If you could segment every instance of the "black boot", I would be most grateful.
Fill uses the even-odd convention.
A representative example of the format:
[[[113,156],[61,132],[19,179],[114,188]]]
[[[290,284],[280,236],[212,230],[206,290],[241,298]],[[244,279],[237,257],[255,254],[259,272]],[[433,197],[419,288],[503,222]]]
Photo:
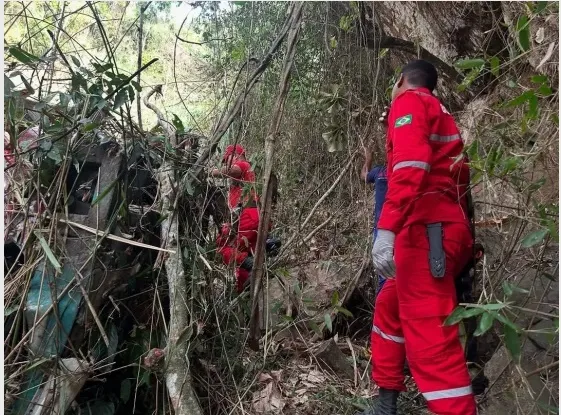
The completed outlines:
[[[356,415],[397,415],[397,402],[399,391],[391,390],[380,388],[379,392],[379,396],[374,406],[361,413]]]

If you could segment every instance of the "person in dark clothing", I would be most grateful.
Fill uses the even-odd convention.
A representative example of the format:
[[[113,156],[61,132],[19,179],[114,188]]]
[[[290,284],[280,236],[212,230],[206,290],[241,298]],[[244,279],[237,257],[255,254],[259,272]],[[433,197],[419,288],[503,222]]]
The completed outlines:
[[[386,167],[380,165],[372,167],[372,154],[371,150],[364,146],[364,153],[365,159],[364,164],[361,170],[361,179],[367,183],[374,185],[374,213],[373,236],[373,241],[375,241],[377,233],[377,226],[386,196],[387,190],[387,174]],[[379,293],[382,288],[385,281],[384,276],[378,274],[378,280],[377,293]]]

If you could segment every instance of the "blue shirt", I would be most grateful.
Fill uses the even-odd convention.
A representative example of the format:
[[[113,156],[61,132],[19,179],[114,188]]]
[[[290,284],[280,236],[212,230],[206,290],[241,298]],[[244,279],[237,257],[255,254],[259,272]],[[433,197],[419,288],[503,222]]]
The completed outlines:
[[[381,213],[382,209],[386,196],[388,186],[387,177],[387,171],[385,166],[375,166],[368,174],[366,178],[367,183],[374,184],[375,193],[374,220],[374,227],[373,231],[375,237],[377,233],[377,226]]]

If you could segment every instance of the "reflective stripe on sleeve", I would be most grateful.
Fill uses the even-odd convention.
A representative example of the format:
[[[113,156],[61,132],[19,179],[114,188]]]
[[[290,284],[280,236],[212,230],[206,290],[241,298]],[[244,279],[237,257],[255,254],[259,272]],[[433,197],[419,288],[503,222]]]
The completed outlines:
[[[444,136],[436,134],[431,134],[430,136],[430,140],[433,141],[440,142],[444,142],[446,143],[456,141],[461,139],[460,134],[456,134]]]
[[[372,330],[374,332],[381,336],[382,338],[393,341],[394,342],[403,344],[405,341],[403,337],[395,336],[387,334],[383,332],[375,325],[373,325]]]
[[[396,163],[393,167],[393,171],[395,171],[402,168],[409,167],[413,167],[422,169],[426,171],[430,171],[430,166],[428,163],[420,161],[403,161]]]
[[[473,393],[471,385],[467,386],[458,388],[448,389],[437,391],[422,393],[422,394],[427,401],[431,401],[440,399],[451,398],[456,398],[466,396],[474,394]]]

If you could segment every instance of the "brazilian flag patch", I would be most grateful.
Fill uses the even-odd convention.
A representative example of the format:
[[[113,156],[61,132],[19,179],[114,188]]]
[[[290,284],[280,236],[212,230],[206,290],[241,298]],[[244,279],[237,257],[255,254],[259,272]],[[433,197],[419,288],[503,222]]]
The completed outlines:
[[[395,128],[401,127],[405,125],[413,123],[412,122],[412,114],[408,114],[399,118],[395,121]]]

